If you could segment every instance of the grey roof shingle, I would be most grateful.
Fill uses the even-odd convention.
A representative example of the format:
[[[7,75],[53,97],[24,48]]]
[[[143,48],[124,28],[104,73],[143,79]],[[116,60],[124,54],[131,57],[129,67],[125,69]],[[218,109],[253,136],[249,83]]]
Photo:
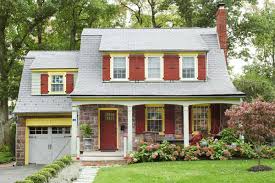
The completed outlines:
[[[79,52],[77,51],[69,51],[71,52],[65,51],[58,51],[54,52],[48,51],[31,51],[27,54],[26,58],[33,58],[33,63],[32,61],[31,69],[45,69],[64,68],[78,68],[77,63],[77,62],[79,58]]]
[[[204,29],[195,28],[191,29],[187,28],[188,29],[84,29],[82,36],[93,35],[101,35],[102,37],[99,49],[101,51],[165,51],[205,51],[209,49],[200,35],[206,32],[214,34],[213,28],[202,28]]]
[[[209,49],[208,56],[208,76],[207,81],[179,82],[164,82],[166,83],[146,82],[135,83],[133,82],[102,82],[102,66],[101,62],[102,58],[101,52],[98,51],[101,46],[101,42],[104,37],[104,32],[109,30],[103,29],[103,33],[99,34],[101,30],[89,30],[85,29],[82,39],[80,54],[80,67],[78,75],[78,80],[76,86],[72,95],[90,95],[97,96],[110,95],[125,96],[132,95],[130,96],[140,95],[138,96],[147,95],[165,95],[169,96],[192,95],[241,95],[244,93],[238,91],[233,85],[227,72],[225,59],[223,52],[219,47],[216,33],[213,33],[213,29],[193,29],[195,31],[201,32],[200,36]],[[158,32],[160,29],[150,29],[148,30]],[[124,30],[120,33],[123,34]]]
[[[78,53],[76,52],[58,52],[38,51],[33,51],[29,52],[25,59],[25,61],[21,80],[19,93],[17,103],[16,101],[16,106],[14,110],[14,113],[70,113],[71,111],[71,99],[67,96],[37,96],[31,95],[31,81],[32,83],[31,74],[31,66],[34,61],[34,57],[43,56],[54,55],[58,56],[63,55],[74,55]]]

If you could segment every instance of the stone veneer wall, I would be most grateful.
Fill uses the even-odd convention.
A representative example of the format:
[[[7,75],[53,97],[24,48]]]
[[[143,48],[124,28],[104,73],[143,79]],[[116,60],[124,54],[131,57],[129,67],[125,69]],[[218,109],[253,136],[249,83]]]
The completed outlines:
[[[17,165],[22,166],[25,164],[25,126],[26,128],[25,118],[19,117],[16,126],[16,161]]]
[[[118,128],[117,130],[119,135],[118,148],[119,150],[123,150],[123,140],[124,132],[127,134],[127,106],[116,105],[94,104],[92,105],[84,105],[80,106],[80,124],[89,124],[91,127],[93,131],[92,138],[92,148],[91,146],[92,151],[94,151],[99,150],[98,143],[98,108],[118,108]],[[120,128],[123,124],[126,127],[123,133]],[[81,137],[81,150],[83,150],[82,139]]]

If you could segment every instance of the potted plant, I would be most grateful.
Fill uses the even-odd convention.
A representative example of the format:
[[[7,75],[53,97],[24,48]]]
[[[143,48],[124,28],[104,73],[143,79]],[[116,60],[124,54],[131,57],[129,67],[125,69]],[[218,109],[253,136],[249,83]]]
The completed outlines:
[[[89,152],[91,151],[91,145],[92,147],[91,140],[92,130],[90,126],[91,125],[85,124],[81,124],[80,127],[81,133],[83,137],[83,141],[84,151]]]

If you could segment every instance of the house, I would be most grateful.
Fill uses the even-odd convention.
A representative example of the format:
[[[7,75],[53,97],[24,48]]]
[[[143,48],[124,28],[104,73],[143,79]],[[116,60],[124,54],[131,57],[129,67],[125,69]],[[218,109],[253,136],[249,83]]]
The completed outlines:
[[[123,152],[133,151],[141,141],[149,141],[170,140],[189,145],[190,135],[193,131],[202,131],[209,135],[217,134],[226,124],[226,118],[223,112],[231,105],[240,103],[244,94],[234,87],[229,77],[226,64],[227,51],[226,12],[224,5],[220,5],[217,12],[217,28],[150,29],[84,29],[82,33],[80,51],[31,51],[26,55],[18,99],[15,110],[18,117],[17,128],[16,153],[17,163],[21,165],[31,163],[45,164],[65,154],[70,154],[88,160],[96,159],[100,153],[105,154],[116,152],[116,155],[123,157]],[[84,152],[80,129],[80,124],[89,124],[92,129],[90,152]]]

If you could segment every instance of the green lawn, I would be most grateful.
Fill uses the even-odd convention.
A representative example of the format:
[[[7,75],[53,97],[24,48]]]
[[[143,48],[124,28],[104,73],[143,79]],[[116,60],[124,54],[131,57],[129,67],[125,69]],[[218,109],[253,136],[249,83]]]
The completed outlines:
[[[10,152],[0,152],[0,164],[7,163],[13,161],[14,159],[11,154]]]
[[[110,183],[114,182],[123,183],[145,183],[149,182],[162,183],[205,183],[203,182],[212,183],[221,183],[225,182],[228,183],[232,182],[233,183],[239,182],[240,183],[266,183],[275,183],[275,160],[262,160],[263,164],[271,166],[274,170],[267,172],[258,172],[256,173],[247,171],[248,168],[256,164],[256,160],[238,160],[216,161],[211,161],[185,161],[169,162],[147,163],[128,165],[117,167],[104,168],[100,169],[97,176],[96,175],[95,183]]]

